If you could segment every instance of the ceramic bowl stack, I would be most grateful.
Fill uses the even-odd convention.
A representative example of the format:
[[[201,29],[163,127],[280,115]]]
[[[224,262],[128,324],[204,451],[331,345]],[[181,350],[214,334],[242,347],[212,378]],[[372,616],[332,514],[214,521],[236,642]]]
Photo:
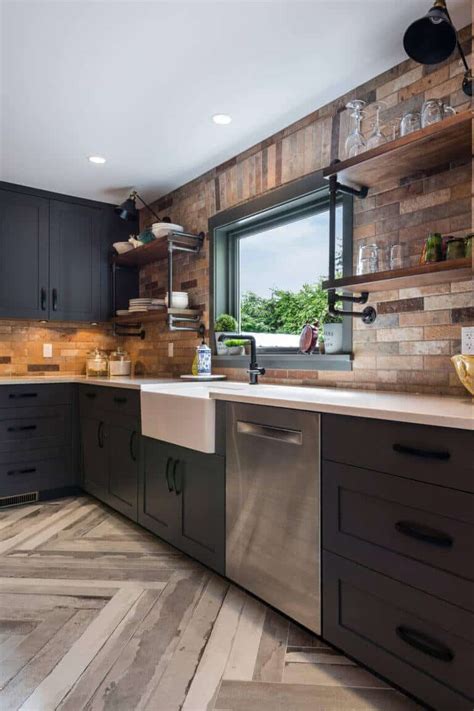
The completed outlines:
[[[171,223],[161,222],[157,222],[152,225],[151,230],[155,238],[159,239],[158,238],[166,236],[171,232],[183,232],[183,226],[177,224]]]

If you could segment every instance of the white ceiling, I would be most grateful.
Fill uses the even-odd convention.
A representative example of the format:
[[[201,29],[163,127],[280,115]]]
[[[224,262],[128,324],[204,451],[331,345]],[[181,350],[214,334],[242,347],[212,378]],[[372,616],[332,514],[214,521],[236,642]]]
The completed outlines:
[[[430,8],[430,0],[250,0],[184,1],[56,0],[0,0],[2,12],[1,61],[2,81],[0,179],[59,192],[108,201],[120,200],[134,186],[148,199],[162,195],[248,147],[404,59],[402,36],[407,25]],[[470,0],[450,0],[449,9],[458,28],[470,22]],[[216,112],[230,113],[234,121],[228,126],[215,126],[209,118]],[[107,157],[105,166],[91,165],[86,158],[93,153]]]

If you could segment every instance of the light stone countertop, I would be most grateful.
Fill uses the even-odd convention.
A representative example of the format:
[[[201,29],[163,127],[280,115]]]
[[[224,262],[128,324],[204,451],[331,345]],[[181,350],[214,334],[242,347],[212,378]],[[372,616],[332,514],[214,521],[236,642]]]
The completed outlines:
[[[140,390],[143,385],[164,385],[169,394],[176,386],[176,395],[185,388],[187,397],[195,386],[197,397],[209,397],[215,400],[230,401],[327,413],[338,414],[462,429],[474,431],[474,400],[468,396],[458,397],[379,392],[349,389],[268,385],[263,383],[253,386],[244,383],[218,382],[194,383],[164,378],[119,376],[108,378],[94,378],[83,376],[10,376],[0,377],[0,385],[55,383],[83,383]]]

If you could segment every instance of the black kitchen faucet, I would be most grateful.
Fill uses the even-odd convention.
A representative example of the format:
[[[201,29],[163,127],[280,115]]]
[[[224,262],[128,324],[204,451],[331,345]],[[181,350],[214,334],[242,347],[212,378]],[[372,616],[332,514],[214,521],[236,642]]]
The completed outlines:
[[[254,385],[258,384],[258,375],[265,375],[265,368],[258,366],[256,354],[256,341],[254,336],[242,334],[221,334],[218,341],[223,341],[232,337],[232,338],[245,340],[250,342],[251,352],[249,370],[248,368],[249,380],[249,384]]]

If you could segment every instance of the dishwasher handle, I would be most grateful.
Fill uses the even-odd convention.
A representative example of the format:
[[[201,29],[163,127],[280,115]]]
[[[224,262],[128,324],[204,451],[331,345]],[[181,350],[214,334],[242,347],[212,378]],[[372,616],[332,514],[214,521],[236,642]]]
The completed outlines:
[[[295,430],[277,427],[269,425],[265,425],[242,421],[237,421],[237,433],[242,434],[259,437],[276,441],[280,441],[289,444],[293,444],[301,446],[303,443],[303,433],[299,430]]]

